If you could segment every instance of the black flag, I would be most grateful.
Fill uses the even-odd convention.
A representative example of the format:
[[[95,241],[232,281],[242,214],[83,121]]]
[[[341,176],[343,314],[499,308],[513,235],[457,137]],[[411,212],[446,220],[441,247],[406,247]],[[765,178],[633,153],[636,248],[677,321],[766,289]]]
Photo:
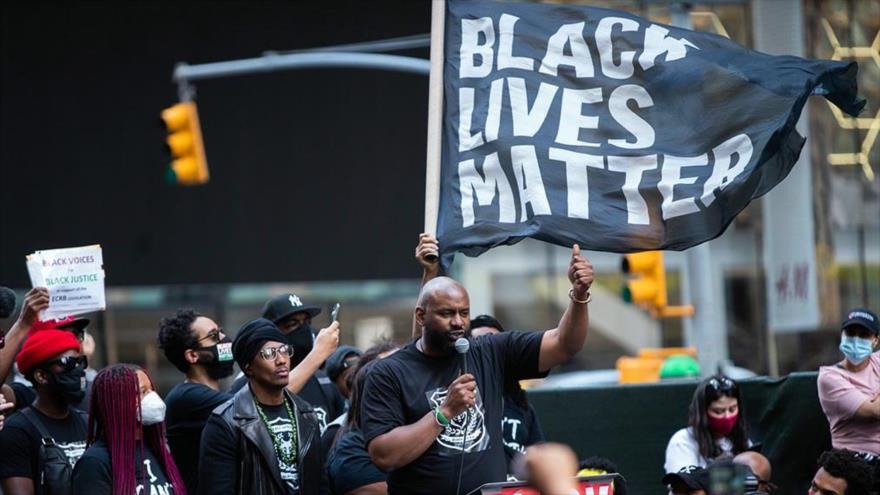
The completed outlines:
[[[808,96],[821,94],[850,115],[857,115],[866,103],[856,95],[856,63],[773,56],[749,50],[724,37],[658,24],[623,12],[580,6],[513,3],[487,0],[448,0],[445,41],[444,88],[445,106],[438,239],[447,267],[456,251],[475,256],[492,247],[530,237],[565,246],[579,243],[583,249],[619,252],[665,249],[682,250],[717,237],[751,200],[765,194],[788,175],[805,141],[794,128]]]

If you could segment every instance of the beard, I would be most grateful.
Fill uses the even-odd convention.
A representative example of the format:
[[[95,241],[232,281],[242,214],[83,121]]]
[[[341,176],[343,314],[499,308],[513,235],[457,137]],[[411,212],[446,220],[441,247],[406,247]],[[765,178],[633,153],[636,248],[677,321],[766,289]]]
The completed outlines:
[[[425,325],[424,330],[424,337],[425,343],[432,351],[439,352],[446,354],[451,354],[454,350],[454,343],[448,336],[448,332],[440,330],[432,329]]]

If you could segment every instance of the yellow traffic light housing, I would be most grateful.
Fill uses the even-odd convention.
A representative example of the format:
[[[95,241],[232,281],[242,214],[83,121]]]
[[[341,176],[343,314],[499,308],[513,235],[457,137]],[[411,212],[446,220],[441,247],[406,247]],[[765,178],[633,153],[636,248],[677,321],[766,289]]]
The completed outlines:
[[[622,298],[629,303],[636,303],[643,307],[654,317],[671,317],[690,316],[694,314],[694,308],[690,306],[668,306],[665,268],[662,251],[649,251],[625,255],[622,264],[622,270],[625,274],[632,275],[625,283],[622,289]]]
[[[665,271],[662,251],[648,251],[625,255],[622,264],[622,271],[626,274],[635,275],[625,283],[622,292],[623,299],[627,302],[635,303],[646,307],[661,308],[665,306],[667,301],[666,292]]]
[[[168,132],[166,143],[172,158],[171,168],[177,183],[185,185],[196,185],[208,183],[209,177],[208,167],[198,116],[197,107],[193,101],[179,103],[161,112],[161,118]]]

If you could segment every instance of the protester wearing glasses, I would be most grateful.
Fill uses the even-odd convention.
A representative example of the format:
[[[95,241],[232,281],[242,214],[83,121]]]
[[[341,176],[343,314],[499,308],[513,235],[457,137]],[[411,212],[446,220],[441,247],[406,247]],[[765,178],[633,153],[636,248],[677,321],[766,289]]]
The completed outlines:
[[[5,494],[57,493],[54,488],[60,487],[69,489],[71,470],[86,448],[86,419],[84,413],[74,408],[85,396],[85,377],[86,359],[81,353],[80,343],[72,333],[57,329],[46,329],[29,335],[17,356],[16,361],[20,370],[34,386],[36,398],[32,404],[25,407],[7,419],[5,427],[0,434],[0,485]],[[66,463],[66,469],[45,469],[46,459],[54,457],[62,465]]]
[[[32,404],[36,397],[32,384],[17,367],[13,367],[13,357],[27,337],[36,332],[46,329],[57,329],[71,332],[82,345],[87,334],[85,330],[89,323],[88,319],[83,318],[69,317],[44,321],[39,320],[39,312],[46,309],[49,304],[49,297],[47,288],[37,287],[29,291],[24,299],[19,317],[6,336],[6,344],[4,348],[0,348],[0,384],[4,383],[11,369],[13,373],[13,380],[9,385],[0,385],[0,390],[6,402],[11,405],[9,413]],[[74,405],[83,410],[87,409],[87,394],[81,402]],[[91,378],[87,369],[87,393],[91,383]]]
[[[279,328],[291,350],[291,368],[295,370],[291,375],[290,390],[311,404],[318,417],[322,432],[332,420],[346,411],[345,399],[330,378],[320,369],[328,358],[337,350],[339,339],[339,322],[334,322],[317,332],[317,337],[311,325],[312,318],[320,314],[321,310],[318,306],[307,304],[296,294],[286,293],[275,297],[266,302],[263,309],[262,317],[271,321]],[[239,377],[230,388],[233,393],[239,390],[246,382],[246,377]]]
[[[705,467],[713,460],[723,455],[734,456],[747,450],[750,446],[738,385],[729,377],[717,375],[701,381],[694,393],[688,412],[688,426],[676,432],[671,438],[667,446],[664,467],[666,473],[677,473],[689,467]]]
[[[836,365],[820,367],[818,382],[819,400],[830,425],[833,448],[843,448],[862,453],[868,461],[880,466],[880,353],[876,352],[880,343],[880,323],[876,314],[866,309],[852,309],[848,314],[842,325],[839,349],[845,358]]]
[[[32,325],[29,335],[48,329],[57,329],[69,332],[79,341],[82,350],[86,334],[85,330],[89,323],[89,319],[73,317],[66,318],[37,321]],[[36,397],[32,383],[19,371],[14,370],[13,381],[10,386],[14,394],[15,407],[20,408],[32,403]],[[81,401],[73,406],[84,411],[88,410],[88,395],[92,381],[87,368],[86,373],[86,393]]]
[[[247,384],[238,391],[233,398],[213,411],[202,434],[199,472],[198,493],[207,495],[224,494],[317,494],[322,487],[323,464],[318,419],[312,407],[287,389],[291,368],[290,347],[285,336],[272,321],[261,318],[247,323],[238,332],[233,343],[233,356],[247,378]]]
[[[167,414],[165,421],[169,446],[189,494],[197,492],[199,450],[202,431],[212,411],[221,404],[232,398],[232,394],[222,391],[219,381],[232,375],[234,364],[231,341],[214,321],[190,309],[185,309],[161,320],[158,341],[167,359],[186,376],[185,381],[173,387],[166,396]]]
[[[96,377],[91,398],[88,434],[88,448],[76,465],[73,474],[73,494],[78,495],[148,494],[185,495],[185,486],[165,442],[163,422],[166,408],[147,373],[134,366],[119,364],[101,370]]]

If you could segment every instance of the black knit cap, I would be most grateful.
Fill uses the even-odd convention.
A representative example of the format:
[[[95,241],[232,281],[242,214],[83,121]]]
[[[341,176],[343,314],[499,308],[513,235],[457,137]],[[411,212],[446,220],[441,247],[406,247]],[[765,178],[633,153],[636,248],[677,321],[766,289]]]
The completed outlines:
[[[233,342],[233,355],[240,368],[244,370],[245,366],[251,363],[265,343],[271,341],[287,344],[287,338],[272,321],[264,318],[258,318],[244,324],[237,333]]]

